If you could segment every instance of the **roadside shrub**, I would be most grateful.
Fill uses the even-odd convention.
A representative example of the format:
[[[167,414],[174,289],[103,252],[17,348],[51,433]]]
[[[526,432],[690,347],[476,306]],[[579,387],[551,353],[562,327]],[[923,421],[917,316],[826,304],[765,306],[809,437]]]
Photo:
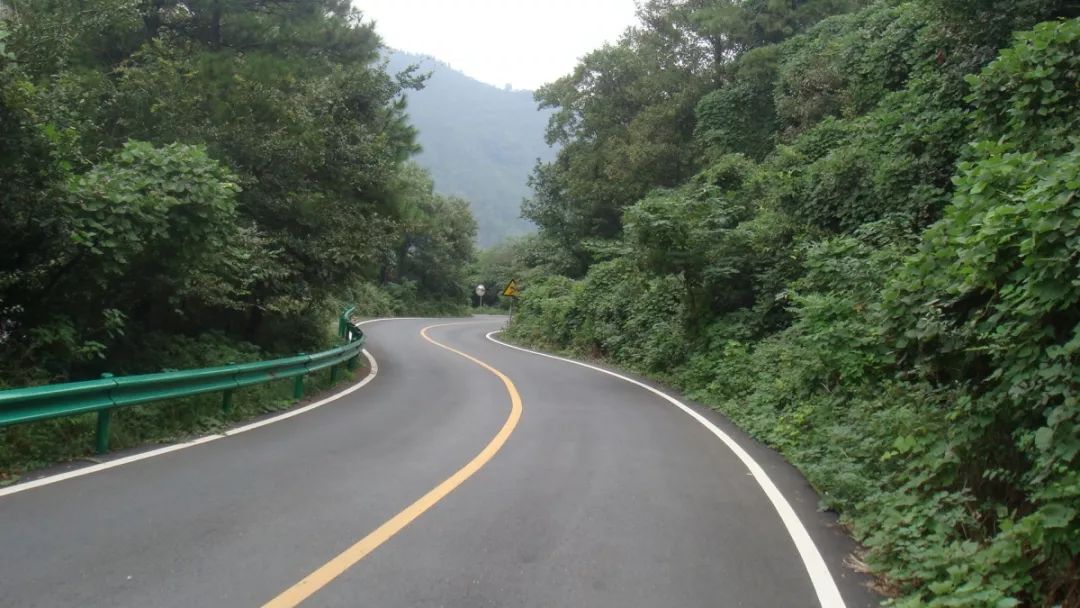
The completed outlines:
[[[916,597],[1039,602],[1075,597],[1080,591],[1077,557],[1080,553],[1080,461],[1080,385],[1074,371],[1080,363],[1080,279],[1074,260],[1080,257],[1080,223],[1076,198],[1080,185],[1080,147],[1058,157],[1041,158],[1035,153],[1005,152],[1001,144],[985,142],[975,148],[985,159],[961,165],[954,202],[941,222],[926,232],[921,249],[905,265],[885,295],[895,343],[921,379],[940,389],[961,388],[959,398],[946,409],[927,408],[923,415],[949,422],[940,435],[919,436],[913,453],[921,455],[899,479],[903,482],[919,481],[920,493],[953,492],[960,507],[986,514],[985,518],[949,535],[951,559],[940,560],[934,583]],[[911,563],[923,562],[926,555],[912,555]]]
[[[557,292],[537,292],[514,324],[518,338],[545,336],[554,346],[599,355],[670,381],[780,451],[800,470],[869,550],[863,557],[895,592],[891,606],[1080,607],[1080,356],[1080,31],[1080,19],[1045,23],[1022,33],[990,63],[1009,28],[1058,9],[1052,0],[1026,0],[1012,8],[997,0],[933,0],[929,2],[877,3],[865,12],[824,21],[807,36],[787,41],[779,66],[776,111],[790,129],[760,164],[723,152],[737,146],[738,124],[725,133],[714,122],[732,109],[731,99],[713,93],[698,108],[715,140],[705,169],[681,187],[656,191],[626,210],[622,238],[607,245],[610,254],[577,282],[565,281]],[[674,290],[684,294],[681,303],[659,297]],[[668,324],[681,317],[681,334]]]
[[[580,325],[580,319],[576,313],[574,296],[579,284],[569,278],[553,275],[532,283],[523,291],[513,326],[510,331],[511,335],[530,344],[560,348],[569,346]]]

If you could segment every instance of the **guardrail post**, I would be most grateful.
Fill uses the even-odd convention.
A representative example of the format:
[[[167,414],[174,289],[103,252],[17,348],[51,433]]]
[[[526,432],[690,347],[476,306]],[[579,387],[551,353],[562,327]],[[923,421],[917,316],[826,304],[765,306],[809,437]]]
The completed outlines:
[[[355,305],[344,310],[339,316],[339,326],[338,334],[340,338],[344,338],[347,342],[352,340],[351,329],[351,315],[356,309]]]
[[[231,388],[227,390],[223,391],[222,405],[223,415],[231,415],[233,410],[233,396],[234,392]],[[235,366],[236,362],[229,362],[227,366]]]
[[[99,410],[97,416],[97,426],[95,448],[97,454],[104,454],[108,452],[109,434],[109,430],[111,415],[111,409]]]
[[[299,374],[294,378],[293,396],[295,400],[299,400],[303,398],[304,392],[304,374]],[[299,353],[300,357],[305,355],[308,353]]]
[[[330,366],[330,380],[331,384],[335,384],[339,378],[339,367],[336,363],[335,365]]]
[[[97,422],[95,448],[97,455],[108,453],[109,435],[111,416],[111,409],[98,410],[97,417]],[[112,378],[114,374],[108,373],[102,373],[101,378],[105,379]]]
[[[353,371],[357,368],[359,355],[347,359],[346,363],[347,369]]]

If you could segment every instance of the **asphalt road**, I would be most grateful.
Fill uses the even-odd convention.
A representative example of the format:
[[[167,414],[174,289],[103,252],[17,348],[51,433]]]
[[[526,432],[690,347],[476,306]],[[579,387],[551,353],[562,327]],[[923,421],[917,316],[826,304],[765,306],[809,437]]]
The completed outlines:
[[[0,605],[16,607],[214,607],[288,605],[352,607],[815,607],[824,603],[790,529],[745,462],[700,421],[644,388],[590,369],[498,345],[484,337],[505,321],[491,317],[459,320],[388,320],[364,326],[379,372],[365,387],[311,411],[244,433],[0,497]],[[828,514],[817,512],[818,497],[795,470],[712,412],[686,403],[737,441],[791,507],[847,607],[873,606],[878,600],[843,562],[854,547]],[[427,335],[456,353],[423,338],[420,329],[433,325]]]

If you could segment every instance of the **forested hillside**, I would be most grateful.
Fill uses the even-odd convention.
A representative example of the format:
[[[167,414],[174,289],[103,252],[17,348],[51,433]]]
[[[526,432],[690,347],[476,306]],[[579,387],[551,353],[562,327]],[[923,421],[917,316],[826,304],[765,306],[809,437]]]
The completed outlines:
[[[430,176],[411,162],[417,137],[405,114],[404,94],[423,85],[416,73],[387,73],[381,65],[381,40],[346,0],[283,2],[268,0],[5,0],[0,30],[0,387],[93,377],[102,372],[129,373],[248,360],[272,353],[293,353],[326,345],[341,303],[357,301],[366,313],[433,312],[464,303],[463,267],[472,257],[475,223],[465,201],[435,194]]]
[[[423,89],[406,92],[408,118],[418,131],[417,139],[421,149],[415,161],[431,172],[438,192],[467,199],[478,224],[477,243],[485,248],[509,236],[520,235],[535,229],[528,221],[521,218],[520,202],[529,195],[527,177],[539,158],[549,162],[553,156],[552,149],[544,144],[543,133],[550,111],[538,111],[531,92],[501,89],[473,79],[445,64],[429,57],[394,51],[388,55],[390,71],[400,71],[418,65],[418,74],[429,75]]]
[[[585,56],[574,72],[536,92],[541,107],[553,109],[547,139],[562,146],[555,160],[537,167],[524,213],[541,227],[539,236],[486,256],[488,263],[524,279],[525,294],[511,333],[519,340],[601,357],[670,381],[785,453],[867,548],[864,559],[899,606],[1080,606],[1080,138],[1080,6],[1066,0],[797,0],[651,0],[640,8],[640,23],[616,43]]]

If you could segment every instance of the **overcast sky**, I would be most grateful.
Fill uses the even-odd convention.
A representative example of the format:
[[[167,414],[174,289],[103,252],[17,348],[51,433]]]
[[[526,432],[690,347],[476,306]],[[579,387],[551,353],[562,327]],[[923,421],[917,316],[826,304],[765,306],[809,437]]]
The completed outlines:
[[[579,57],[607,42],[614,42],[626,27],[634,23],[635,0],[353,0],[354,5],[377,24],[376,29],[388,46],[404,51],[430,55],[477,79],[500,87],[509,84],[518,89],[534,89],[572,71]]]

